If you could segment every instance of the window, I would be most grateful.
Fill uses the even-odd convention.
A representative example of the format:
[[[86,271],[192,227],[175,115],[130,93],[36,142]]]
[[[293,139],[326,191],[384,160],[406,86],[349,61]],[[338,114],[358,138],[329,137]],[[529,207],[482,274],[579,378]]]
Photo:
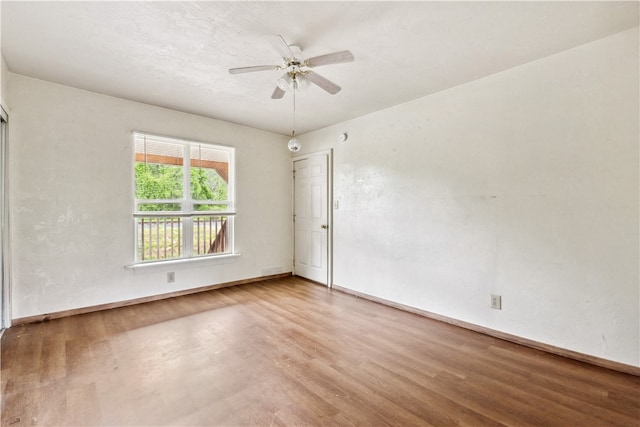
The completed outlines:
[[[134,133],[135,154],[134,167],[134,182],[135,202],[134,213],[136,240],[136,263],[219,255],[233,253],[233,217],[235,215],[233,197],[234,148],[138,133]]]

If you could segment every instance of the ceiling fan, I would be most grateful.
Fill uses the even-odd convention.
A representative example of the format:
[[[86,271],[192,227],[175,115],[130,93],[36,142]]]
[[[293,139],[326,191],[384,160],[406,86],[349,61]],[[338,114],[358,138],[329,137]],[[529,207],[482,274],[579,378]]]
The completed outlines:
[[[272,94],[271,99],[279,99],[283,97],[286,91],[301,89],[310,82],[333,95],[340,91],[341,87],[311,70],[316,67],[325,65],[351,62],[355,60],[351,52],[347,50],[321,55],[306,59],[302,55],[302,49],[294,45],[288,45],[281,35],[269,36],[270,42],[282,59],[282,65],[263,65],[233,68],[229,69],[229,74],[238,74],[252,72],[274,70],[272,71],[286,70],[285,74],[277,81],[278,84]]]

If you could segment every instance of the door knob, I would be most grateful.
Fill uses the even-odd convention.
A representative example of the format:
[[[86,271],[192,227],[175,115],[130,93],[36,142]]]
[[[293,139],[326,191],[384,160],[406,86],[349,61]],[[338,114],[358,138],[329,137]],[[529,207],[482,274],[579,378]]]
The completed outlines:
[[[322,224],[321,227],[323,229],[328,229],[328,225],[326,224]]]

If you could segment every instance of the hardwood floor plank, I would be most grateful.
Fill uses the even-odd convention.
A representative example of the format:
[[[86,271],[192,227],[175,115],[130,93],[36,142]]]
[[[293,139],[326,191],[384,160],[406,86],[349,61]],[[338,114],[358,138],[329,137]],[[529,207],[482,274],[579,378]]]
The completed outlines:
[[[11,328],[4,333],[1,343],[2,425],[239,425],[382,426],[386,425],[551,426],[636,426],[640,417],[640,378],[553,355],[331,290],[294,277],[289,277],[90,313]]]

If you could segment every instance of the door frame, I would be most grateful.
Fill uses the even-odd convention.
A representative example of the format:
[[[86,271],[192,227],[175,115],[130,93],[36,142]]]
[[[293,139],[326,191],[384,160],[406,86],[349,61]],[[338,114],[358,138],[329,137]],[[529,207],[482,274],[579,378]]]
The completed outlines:
[[[291,166],[292,192],[291,191],[292,211],[292,231],[291,235],[292,241],[292,261],[295,257],[295,224],[293,223],[295,215],[295,181],[294,176],[295,166],[295,162],[318,156],[327,155],[327,222],[328,226],[327,235],[327,281],[326,285],[330,290],[333,286],[333,149],[327,149],[308,153],[292,157]],[[295,265],[293,262],[292,267],[292,272],[295,276]]]
[[[0,104],[0,115],[1,119],[4,124],[0,130],[3,134],[0,135],[0,167],[1,171],[0,178],[0,226],[2,230],[0,242],[0,272],[1,276],[0,291],[0,303],[2,306],[0,310],[0,330],[11,327],[11,271],[10,244],[11,240],[10,236],[9,199],[8,195],[9,191],[8,156],[9,151],[8,144],[8,128],[9,124],[8,115],[5,109]]]

